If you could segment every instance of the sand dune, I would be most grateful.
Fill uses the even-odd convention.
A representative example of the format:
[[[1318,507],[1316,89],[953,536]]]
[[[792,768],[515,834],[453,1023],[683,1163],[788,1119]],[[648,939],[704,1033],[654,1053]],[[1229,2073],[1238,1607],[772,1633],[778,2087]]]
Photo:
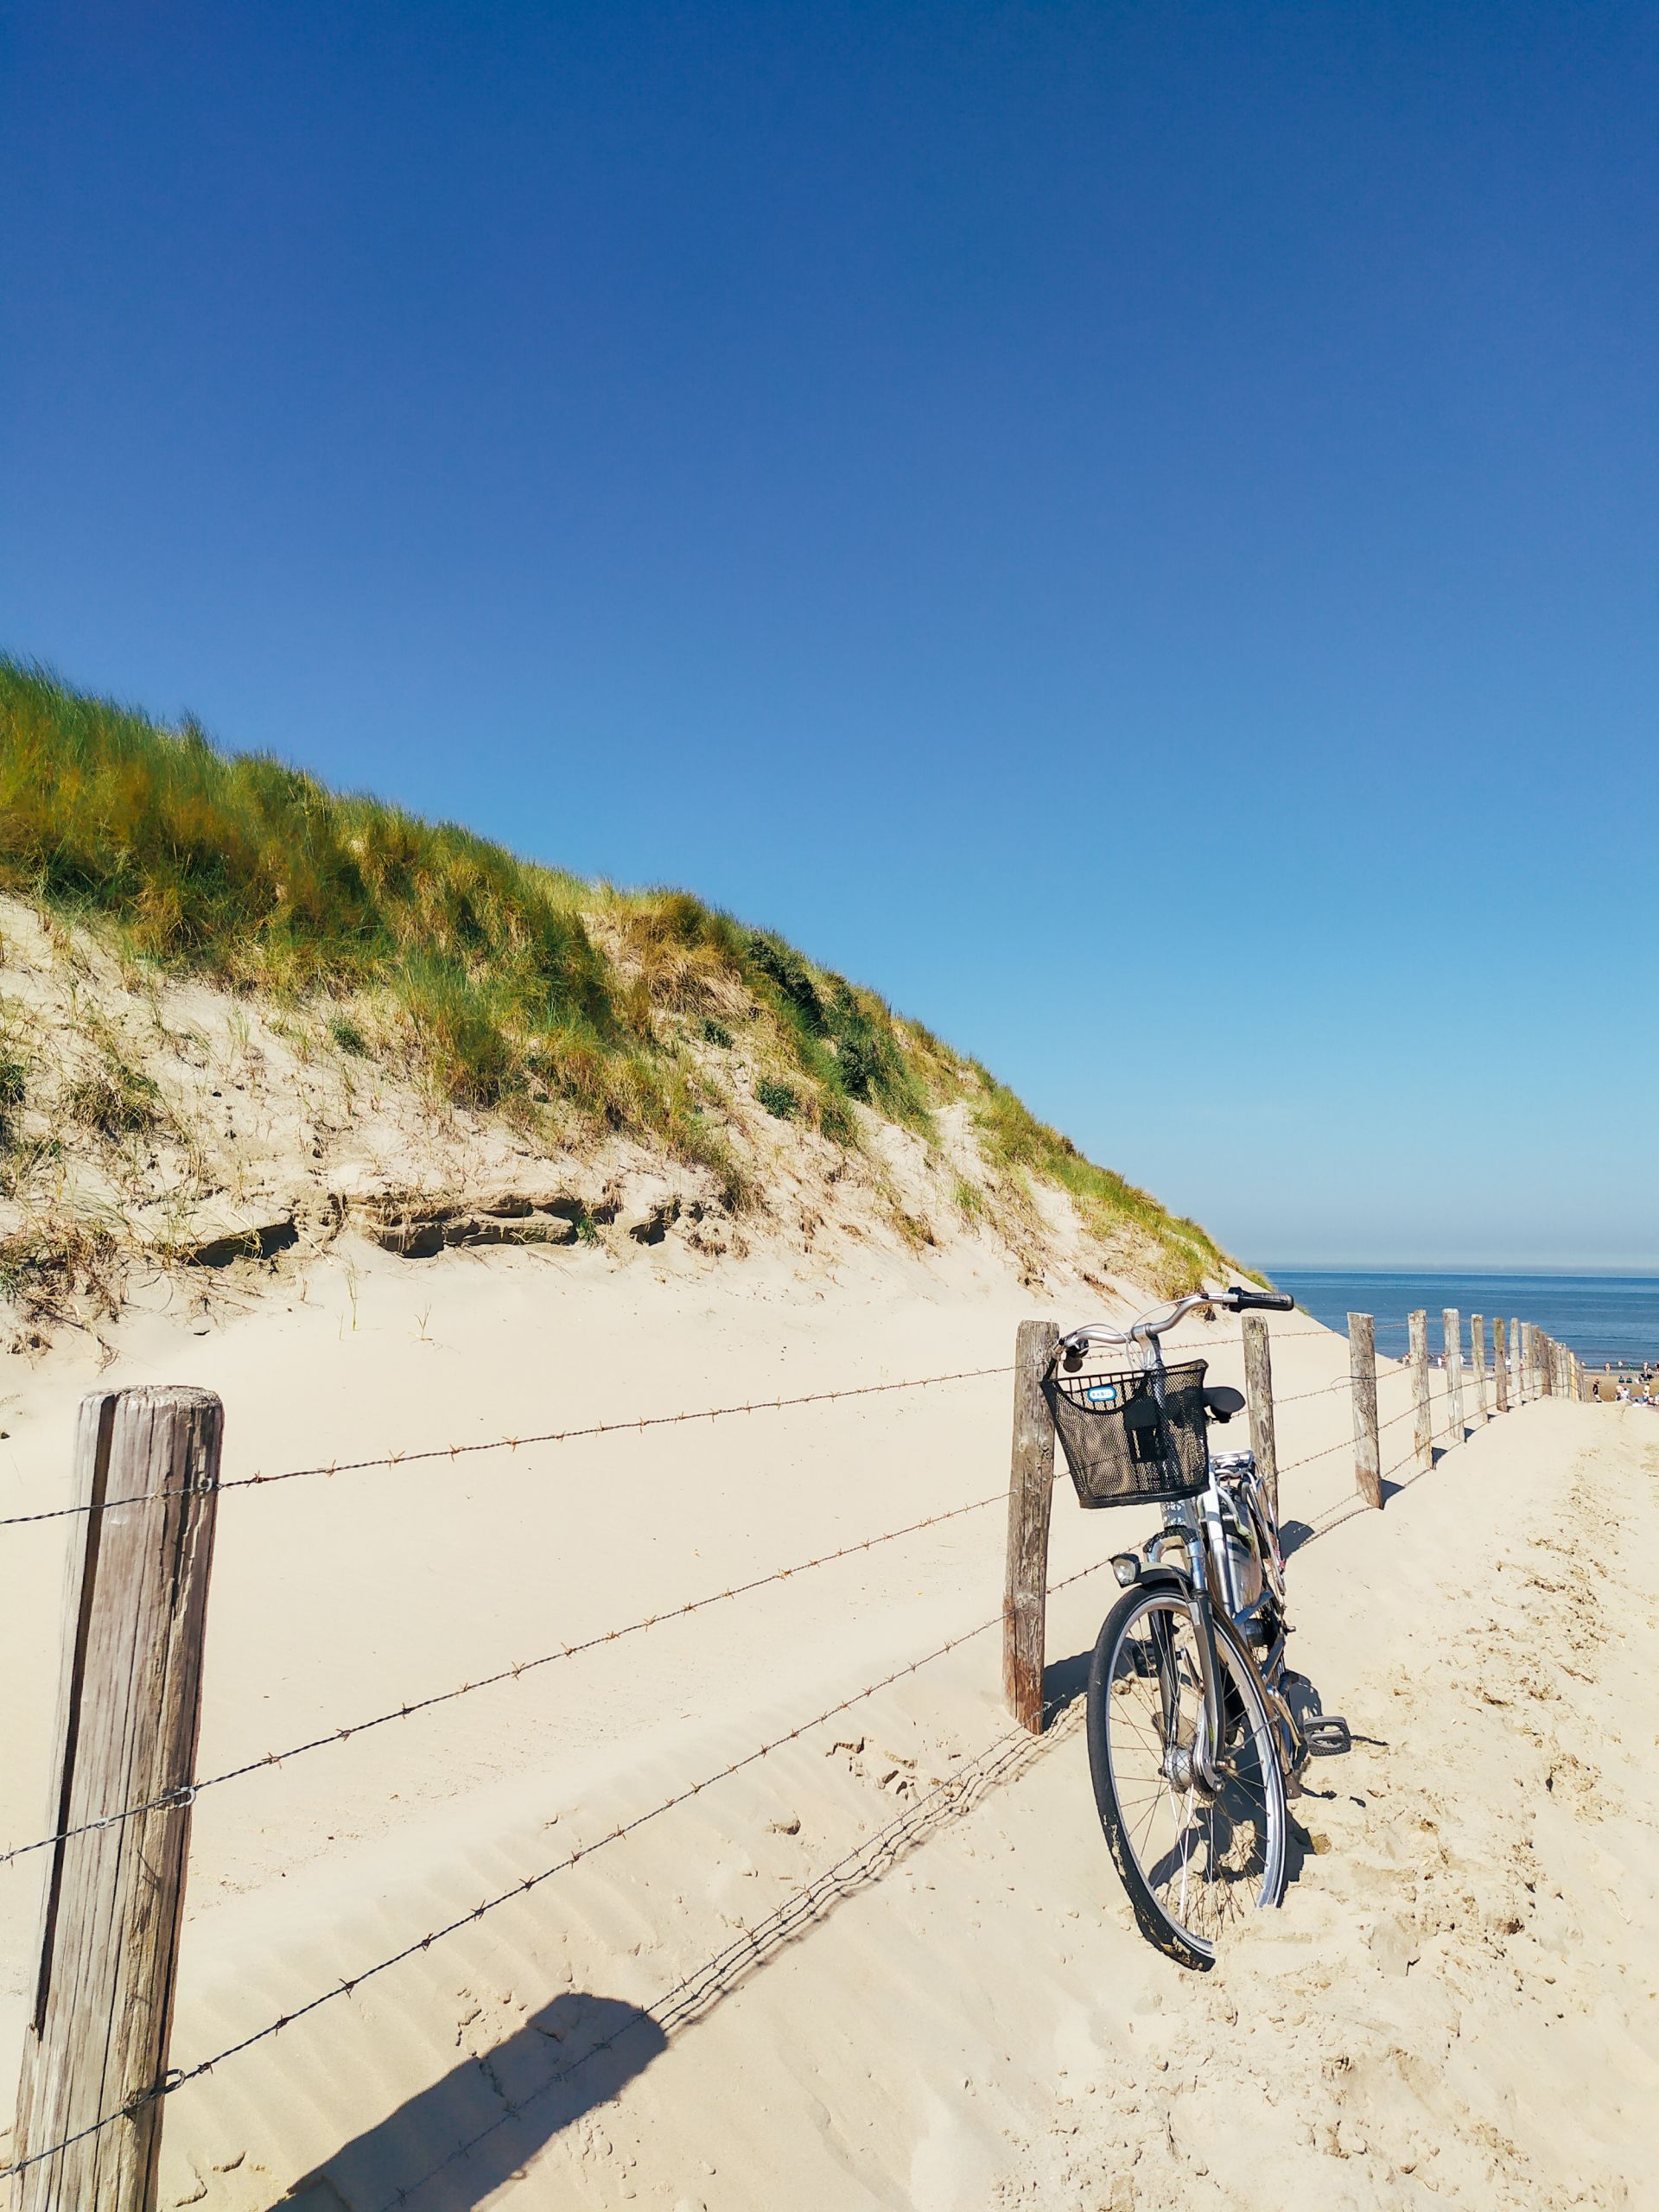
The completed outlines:
[[[1073,1695],[1110,1586],[1095,1568],[1132,1516],[1056,1513],[1051,1659],[1060,1719],[1040,1744],[1012,1735],[998,1697],[996,1635],[982,1634],[748,1764],[748,1753],[997,1612],[1002,1525],[997,1503],[205,1792],[197,1805],[174,2063],[187,2069],[320,1998],[314,2010],[178,2090],[168,2110],[162,2202],[232,2212],[484,2207],[915,2208],[1641,2203],[1643,2114],[1657,2084],[1655,1582],[1659,1427],[1642,1408],[1535,1405],[1482,1432],[1372,1514],[1352,1512],[1344,1389],[1346,1346],[1296,1317],[1276,1351],[1300,1663],[1364,1740],[1316,1770],[1297,1811],[1306,1839],[1285,1909],[1255,1923],[1207,1978],[1183,1974],[1136,1936],[1096,1829]],[[928,1389],[621,1436],[314,1478],[226,1497],[213,1600],[201,1770],[208,1775],[819,1553],[1000,1492],[1006,1481],[1007,1380],[995,1375]],[[340,1245],[295,1297],[199,1338],[167,1316],[132,1316],[118,1336],[117,1379],[200,1379],[225,1393],[230,1474],[1003,1363],[1033,1294],[981,1255],[823,1271],[772,1257],[715,1270],[586,1254],[454,1255],[420,1267]],[[10,1533],[3,1838],[38,1832],[62,1523]],[[26,1511],[61,1491],[67,1411],[88,1376],[53,1359],[7,1408],[0,1512]],[[3,1869],[8,2050],[27,1971],[38,1860]],[[1205,1332],[1218,1376],[1237,1376],[1230,1328]],[[474,1907],[575,1856],[575,1862],[474,1921]],[[454,1921],[466,1923],[382,1974],[365,1970]],[[1057,1283],[1053,1310],[1079,1319],[1094,1301]],[[614,1836],[728,1766],[735,1772]],[[1407,1402],[1385,1377],[1384,1421]]]

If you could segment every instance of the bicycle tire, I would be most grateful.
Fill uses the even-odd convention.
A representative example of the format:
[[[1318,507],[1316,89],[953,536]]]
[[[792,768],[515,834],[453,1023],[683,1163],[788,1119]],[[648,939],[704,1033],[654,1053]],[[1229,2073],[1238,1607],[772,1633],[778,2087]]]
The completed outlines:
[[[1166,1584],[1126,1590],[1105,1619],[1095,1648],[1088,1684],[1086,1727],[1091,1777],[1103,1833],[1141,1932],[1155,1947],[1190,1968],[1204,1972],[1213,1964],[1221,1926],[1241,1911],[1240,1890],[1249,1888],[1256,1910],[1280,1904],[1286,1879],[1289,1808],[1272,1722],[1255,1665],[1230,1621],[1214,1618],[1217,1656],[1223,1675],[1224,1732],[1229,1746],[1229,1779],[1213,1796],[1190,1788],[1183,1800],[1165,1773],[1164,1745],[1170,1732],[1165,1719],[1173,1696],[1177,1741],[1183,1712],[1197,1713],[1198,1681],[1189,1657],[1198,1632],[1190,1599],[1179,1588]],[[1149,1726],[1128,1709],[1151,1667],[1157,1681],[1158,1713]],[[1176,1840],[1153,1860],[1153,1876],[1169,1861],[1169,1877],[1157,1883],[1144,1865],[1160,1814]],[[1159,1644],[1160,1620],[1190,1641],[1173,1636],[1166,1653]],[[1239,1857],[1243,1835],[1251,1856],[1230,1867],[1225,1859]],[[1135,1641],[1140,1625],[1147,1630],[1143,1644]],[[1195,1857],[1201,1879],[1192,1885]]]

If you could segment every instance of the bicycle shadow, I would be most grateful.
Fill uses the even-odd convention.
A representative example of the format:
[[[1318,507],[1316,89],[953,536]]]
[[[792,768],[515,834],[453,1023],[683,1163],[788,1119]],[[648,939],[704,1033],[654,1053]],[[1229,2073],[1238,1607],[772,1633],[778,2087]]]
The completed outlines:
[[[556,1996],[486,2053],[470,2056],[321,2162],[277,2200],[284,2212],[378,2212],[382,2206],[407,2203],[413,2212],[474,2212],[562,2131],[613,2098],[667,2047],[664,2031],[651,2015],[627,2003],[582,1991]]]
[[[1299,1807],[1331,1801],[1341,1793],[1341,1765],[1357,1744],[1386,1750],[1387,1740],[1349,1727],[1345,1749],[1337,1752],[1309,1757],[1300,1771],[1299,1791],[1290,1801],[1287,1859],[1287,1885],[1297,1881],[1309,1855],[1321,1855],[1327,1846],[1310,1831],[1299,1815]],[[1325,1711],[1319,1689],[1306,1676],[1293,1675],[1287,1686],[1286,1700],[1299,1729],[1305,1731],[1308,1722],[1322,1716]],[[1327,1778],[1333,1787],[1322,1786],[1326,1768],[1335,1768]]]

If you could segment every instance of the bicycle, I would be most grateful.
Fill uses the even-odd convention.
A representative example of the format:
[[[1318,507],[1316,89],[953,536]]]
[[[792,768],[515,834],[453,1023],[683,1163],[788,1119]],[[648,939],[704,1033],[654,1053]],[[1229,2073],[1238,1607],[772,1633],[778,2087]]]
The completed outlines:
[[[1345,1751],[1351,1739],[1342,1717],[1319,1713],[1309,1683],[1287,1668],[1284,1564],[1276,1510],[1249,1450],[1210,1455],[1208,1421],[1228,1422],[1246,1403],[1230,1386],[1205,1389],[1203,1358],[1166,1368],[1160,1339],[1197,1309],[1292,1311],[1290,1295],[1234,1287],[1221,1293],[1195,1293],[1142,1314],[1123,1330],[1090,1324],[1061,1337],[1042,1384],[1083,1506],[1160,1503],[1164,1527],[1141,1548],[1111,1557],[1122,1594],[1101,1626],[1086,1691],[1086,1729],[1091,1777],[1103,1834],[1143,1935],[1166,1954],[1198,1970],[1213,1964],[1218,1937],[1248,1910],[1278,1906],[1286,1885],[1289,1802],[1308,1757]],[[1084,1366],[1096,1346],[1126,1351],[1139,1363],[1109,1373]]]

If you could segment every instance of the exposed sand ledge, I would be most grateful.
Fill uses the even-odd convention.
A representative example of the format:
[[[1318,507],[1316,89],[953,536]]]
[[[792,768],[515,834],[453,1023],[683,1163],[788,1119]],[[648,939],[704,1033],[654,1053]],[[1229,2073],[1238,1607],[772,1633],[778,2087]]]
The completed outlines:
[[[689,1133],[626,1135],[556,1104],[516,1096],[491,1111],[453,1104],[387,1046],[378,1059],[341,1044],[328,999],[284,1005],[124,962],[117,945],[14,899],[0,898],[0,1049],[17,1091],[0,1101],[0,1348],[33,1355],[68,1326],[103,1332],[130,1300],[234,1307],[262,1287],[289,1295],[340,1236],[359,1236],[412,1262],[454,1248],[587,1243],[622,1260],[655,1246],[706,1268],[754,1255],[833,1270],[915,1258],[1014,1271],[1031,1287],[1053,1278],[1106,1288],[1115,1278],[1192,1280],[1218,1255],[1192,1225],[1103,1206],[1091,1230],[1065,1189],[1000,1162],[976,1116],[977,1071],[914,1128],[849,1101],[846,1143],[763,1106],[756,1039],[717,1052],[661,1009],[698,1081],[700,1151]]]

